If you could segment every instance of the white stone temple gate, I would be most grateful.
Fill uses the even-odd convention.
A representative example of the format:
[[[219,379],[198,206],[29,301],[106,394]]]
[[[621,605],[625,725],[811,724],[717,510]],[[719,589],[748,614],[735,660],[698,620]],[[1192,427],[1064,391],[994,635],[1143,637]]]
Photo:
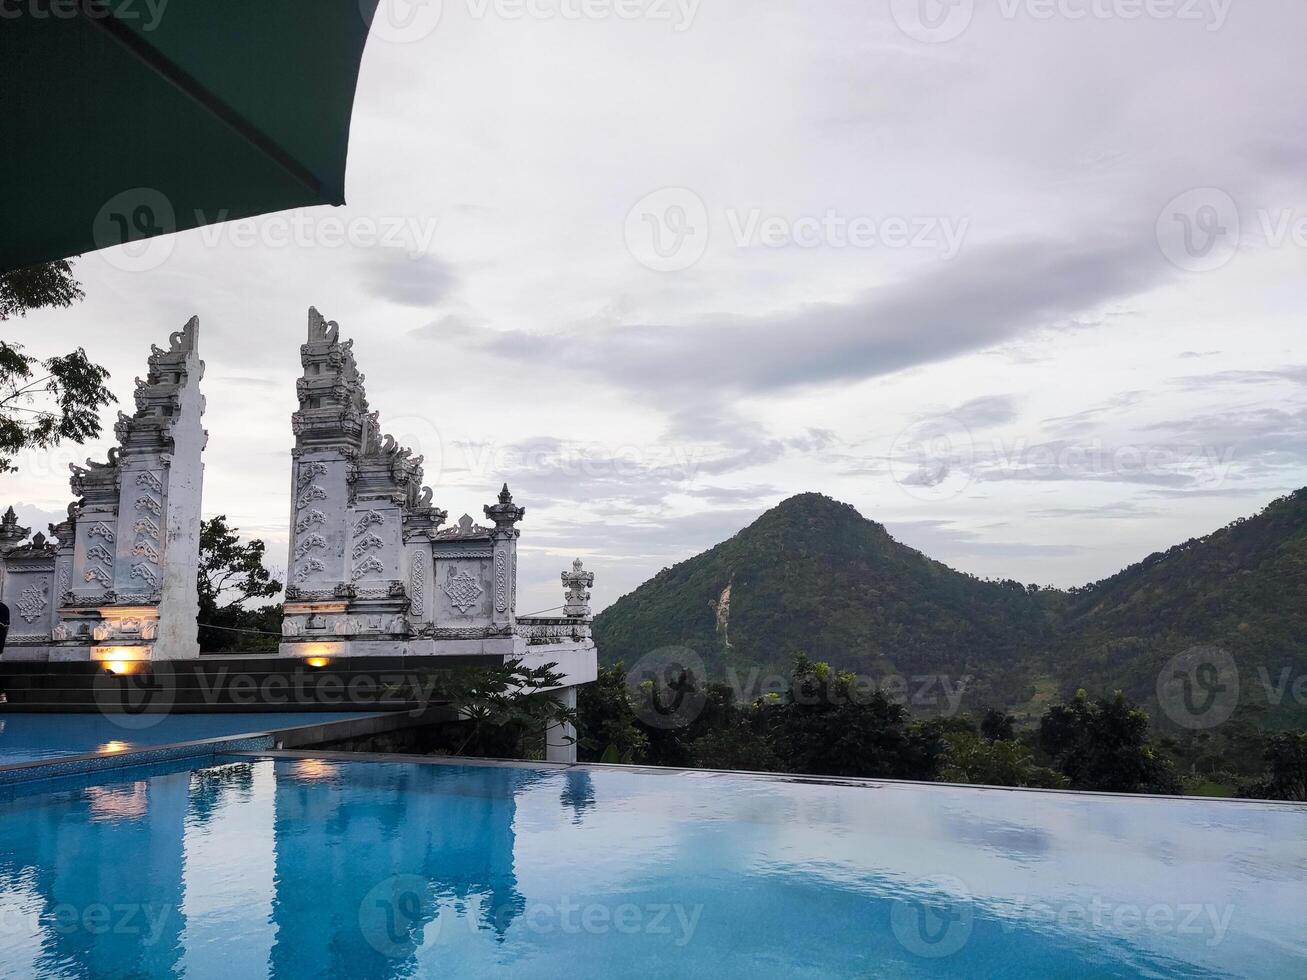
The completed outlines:
[[[172,333],[167,351],[153,345],[146,380],[137,379],[134,416],[120,412],[114,430],[119,443],[104,462],[72,467],[71,487],[79,499],[68,507],[68,519],[49,528],[54,542],[39,533],[26,543],[28,528],[19,527],[11,507],[0,522],[0,597],[11,609],[11,629],[3,655],[4,661],[157,661],[197,657],[197,572],[203,474],[202,453],[208,438],[200,422],[206,405],[198,387],[205,367],[198,354],[199,319],[193,317],[182,330]]]
[[[574,686],[596,679],[596,652],[590,636],[589,596],[582,587],[593,581],[592,573],[563,573],[568,589],[566,615],[554,619],[520,618],[516,611],[517,544],[525,509],[515,504],[507,485],[483,511],[490,524],[482,526],[465,514],[455,525],[441,529],[448,513],[432,504],[433,490],[423,486],[423,460],[382,432],[378,413],[370,410],[351,340],[340,340],[338,325],[309,309],[307,342],[301,347],[302,376],[297,384],[300,409],[291,418],[295,437],[290,488],[290,545],[281,655],[296,658],[473,656],[522,659],[532,666],[552,662],[565,679],[558,697],[574,701]]]

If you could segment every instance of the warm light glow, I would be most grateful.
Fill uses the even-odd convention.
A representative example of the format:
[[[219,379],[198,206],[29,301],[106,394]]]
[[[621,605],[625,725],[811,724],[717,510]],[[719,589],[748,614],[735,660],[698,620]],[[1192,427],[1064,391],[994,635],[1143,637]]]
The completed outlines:
[[[324,668],[330,664],[329,658],[321,656],[314,656],[306,659],[306,662],[309,667],[316,668]]]
[[[92,648],[91,656],[94,661],[102,663],[113,673],[132,673],[137,669],[137,665],[148,662],[149,652],[147,648],[130,646],[102,646]],[[115,669],[112,665],[125,665],[125,669]]]
[[[138,662],[118,660],[114,660],[105,662],[105,669],[112,674],[122,676],[129,675],[135,672],[138,668]]]
[[[119,740],[111,740],[98,747],[96,751],[100,753],[116,753],[125,751],[130,748],[129,743]]]
[[[337,775],[339,771],[338,767],[330,762],[317,759],[304,759],[296,763],[293,770],[296,778],[306,781],[317,781],[331,779]]]

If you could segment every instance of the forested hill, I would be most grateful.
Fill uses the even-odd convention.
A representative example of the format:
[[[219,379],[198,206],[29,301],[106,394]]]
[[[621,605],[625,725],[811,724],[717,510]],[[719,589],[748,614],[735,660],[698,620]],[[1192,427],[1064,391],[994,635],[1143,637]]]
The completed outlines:
[[[989,582],[955,571],[894,540],[881,524],[865,519],[851,506],[811,492],[785,500],[735,536],[704,553],[666,569],[598,615],[593,628],[603,661],[632,664],[653,648],[682,644],[698,652],[716,678],[727,666],[773,668],[784,673],[797,652],[853,670],[910,674],[931,671],[1005,676],[1021,667],[1053,633],[1040,599],[1015,582]]]
[[[1296,677],[1307,671],[1307,501],[1306,488],[1271,504],[1262,513],[1154,555],[1103,581],[1073,591],[1032,591],[1013,581],[986,581],[955,571],[894,540],[880,524],[862,517],[854,508],[813,492],[787,499],[724,543],[663,571],[598,615],[593,628],[603,661],[633,663],[658,646],[685,645],[699,653],[717,680],[727,667],[782,669],[800,652],[845,669],[872,672],[974,674],[971,702],[1020,706],[1039,685],[1104,692],[1121,689],[1145,703],[1153,699],[1158,671],[1170,656],[1197,644],[1223,645],[1235,655],[1251,699],[1263,668],[1276,678],[1287,666]]]
[[[1261,513],[1149,557],[1111,577],[1072,593],[1058,630],[1058,672],[1070,682],[1074,680],[1091,689],[1119,688],[1141,701],[1153,696],[1158,672],[1172,656],[1198,644],[1227,648],[1240,668],[1243,705],[1265,704],[1272,722],[1304,713],[1287,695],[1278,706],[1268,700],[1264,677],[1274,682],[1288,670],[1291,679],[1307,675],[1307,487],[1271,503]]]

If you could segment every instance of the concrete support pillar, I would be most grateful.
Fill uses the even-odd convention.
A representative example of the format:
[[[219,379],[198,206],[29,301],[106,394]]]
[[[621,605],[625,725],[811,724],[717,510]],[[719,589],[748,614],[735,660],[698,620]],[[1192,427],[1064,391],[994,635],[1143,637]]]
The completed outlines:
[[[567,724],[555,724],[546,729],[546,760],[552,762],[575,763],[577,758],[575,741],[576,733],[574,726]],[[577,704],[576,687],[566,687],[552,693],[551,697],[564,706],[575,710]]]

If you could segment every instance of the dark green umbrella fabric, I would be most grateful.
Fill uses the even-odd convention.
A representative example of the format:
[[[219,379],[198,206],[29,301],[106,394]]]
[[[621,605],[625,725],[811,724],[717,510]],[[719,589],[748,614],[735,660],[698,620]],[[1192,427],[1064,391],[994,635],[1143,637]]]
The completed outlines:
[[[350,120],[360,61],[378,0],[0,0],[0,271],[215,222],[308,205],[344,203],[344,179]]]

